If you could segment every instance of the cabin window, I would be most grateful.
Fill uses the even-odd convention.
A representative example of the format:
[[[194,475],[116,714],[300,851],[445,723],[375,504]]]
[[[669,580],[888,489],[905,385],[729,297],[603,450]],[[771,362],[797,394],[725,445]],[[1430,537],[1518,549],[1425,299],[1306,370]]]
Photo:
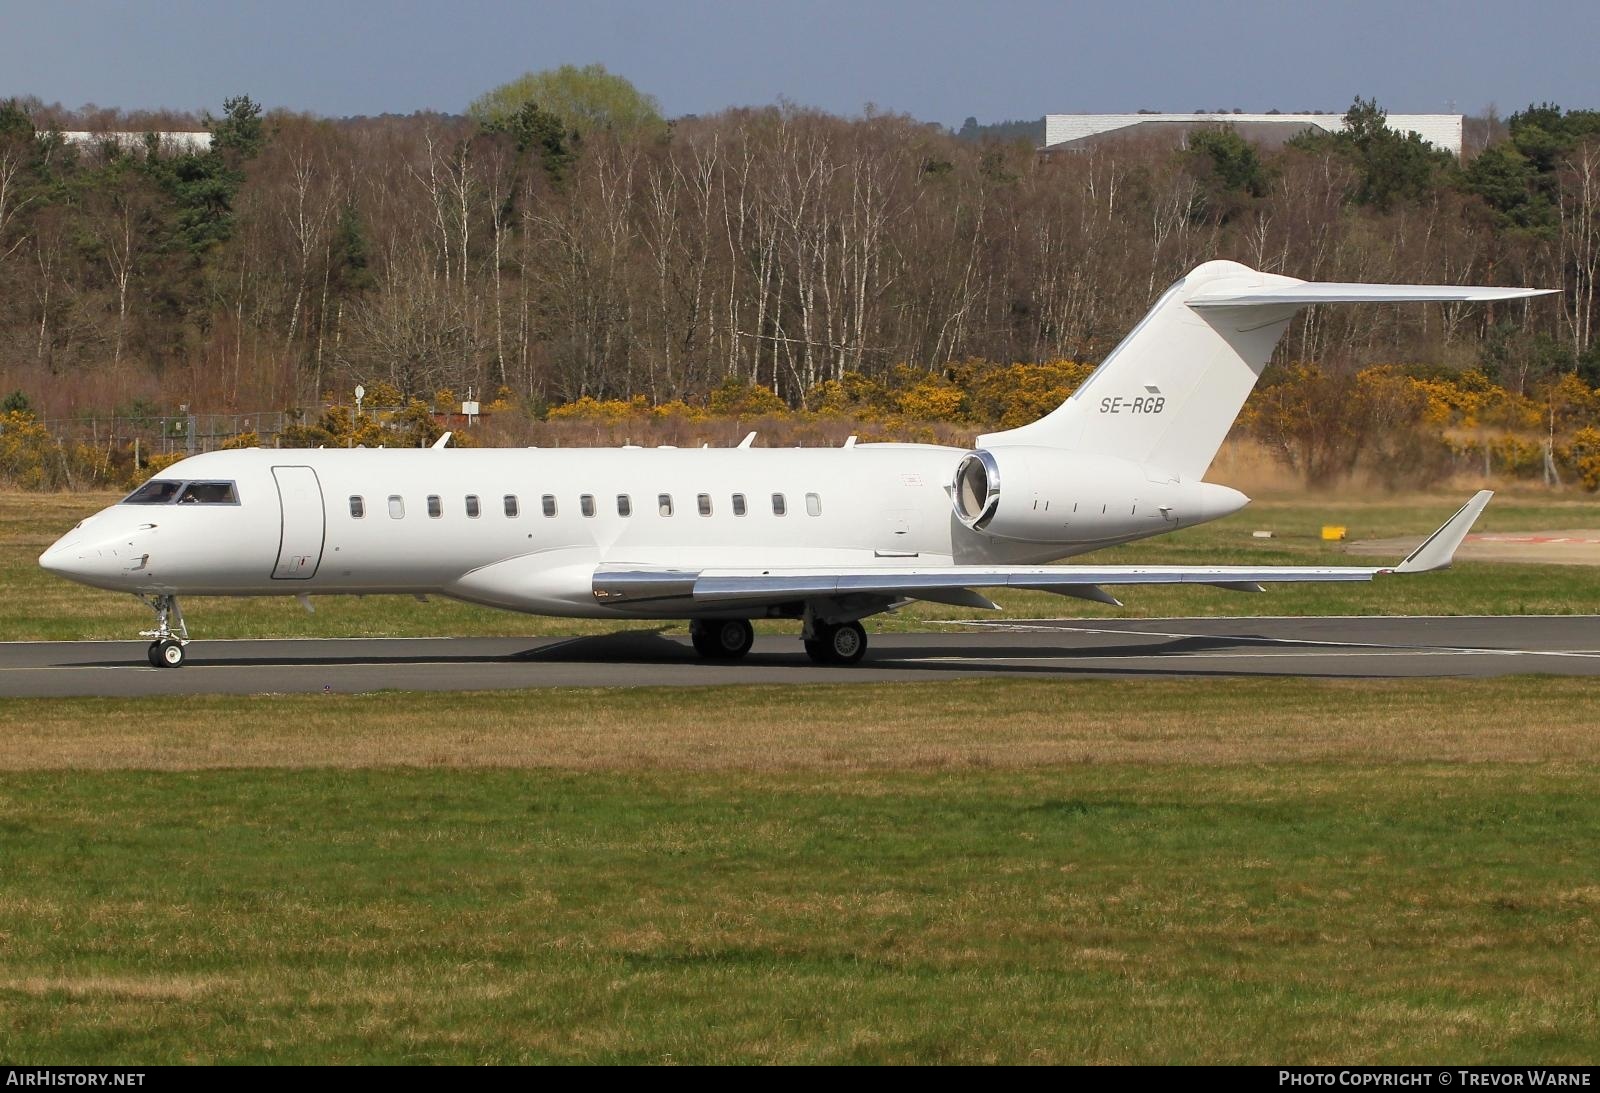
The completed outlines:
[[[544,516],[551,519],[557,515],[557,507],[556,498],[552,495],[547,494],[542,496],[542,511]]]
[[[438,495],[429,495],[427,498],[427,510],[429,517],[437,519],[442,517],[442,498]]]
[[[629,495],[625,494],[621,494],[616,497],[618,515],[622,517],[627,517],[631,516],[631,499]]]
[[[669,517],[673,515],[673,503],[671,495],[663,493],[658,496],[658,512],[660,516]]]
[[[465,500],[465,508],[467,516],[474,519],[479,518],[481,514],[481,510],[480,499],[478,495],[466,495]]]
[[[786,502],[784,494],[780,493],[775,493],[771,495],[772,509],[774,515],[783,517],[786,513]]]
[[[712,515],[712,503],[711,496],[705,493],[697,494],[697,505],[698,511],[701,516],[708,516]]]
[[[820,516],[821,512],[821,503],[819,494],[808,492],[806,495],[806,508],[808,515],[813,517]]]
[[[360,519],[364,518],[365,512],[364,498],[359,495],[351,495],[349,499],[349,509],[351,517],[356,519]]]
[[[226,504],[235,505],[239,504],[234,482],[191,482],[186,485],[176,501],[181,504]]]
[[[580,510],[582,515],[587,518],[593,518],[596,514],[596,507],[594,495],[585,494],[580,496]]]
[[[168,504],[178,493],[182,487],[182,483],[177,481],[152,480],[146,483],[125,498],[123,503],[132,504]]]
[[[737,517],[741,517],[745,516],[747,511],[745,494],[740,493],[736,493],[732,495],[732,512]]]
[[[389,513],[392,519],[402,519],[404,516],[404,503],[403,498],[399,495],[389,495],[388,502]]]
[[[517,518],[519,515],[519,502],[516,495],[505,495],[503,499],[504,511],[506,517],[511,518]]]

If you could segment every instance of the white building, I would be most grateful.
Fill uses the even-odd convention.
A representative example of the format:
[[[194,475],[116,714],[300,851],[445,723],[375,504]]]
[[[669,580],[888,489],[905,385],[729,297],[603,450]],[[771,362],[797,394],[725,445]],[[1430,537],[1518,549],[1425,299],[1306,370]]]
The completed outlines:
[[[1044,151],[1069,150],[1083,147],[1110,133],[1118,137],[1161,136],[1178,137],[1199,126],[1231,125],[1246,139],[1262,138],[1263,143],[1278,143],[1311,127],[1334,133],[1346,128],[1343,114],[1139,113],[1131,114],[1046,114]],[[1388,114],[1386,125],[1401,133],[1416,132],[1424,141],[1460,157],[1463,141],[1463,116],[1458,114]]]
[[[100,131],[62,131],[61,136],[68,144],[93,145],[110,141],[124,149],[141,151],[145,146],[146,132]],[[203,152],[209,150],[212,140],[210,131],[172,131],[156,133],[164,150],[179,152]]]

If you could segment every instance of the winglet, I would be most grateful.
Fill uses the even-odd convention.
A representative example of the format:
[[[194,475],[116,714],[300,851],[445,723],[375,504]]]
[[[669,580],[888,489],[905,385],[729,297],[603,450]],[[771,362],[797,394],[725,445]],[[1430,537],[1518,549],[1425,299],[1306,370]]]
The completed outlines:
[[[1397,573],[1412,573],[1432,571],[1449,567],[1456,551],[1493,495],[1492,491],[1485,490],[1479,492],[1441,527],[1413,551],[1393,571]]]

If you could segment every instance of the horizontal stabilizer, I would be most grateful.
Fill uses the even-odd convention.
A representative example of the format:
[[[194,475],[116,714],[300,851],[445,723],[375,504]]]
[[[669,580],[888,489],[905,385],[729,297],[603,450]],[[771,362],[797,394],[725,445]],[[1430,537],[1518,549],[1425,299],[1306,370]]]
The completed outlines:
[[[1476,302],[1524,298],[1550,294],[1557,290],[1504,287],[1305,282],[1278,287],[1239,292],[1204,293],[1188,298],[1188,306],[1195,309],[1241,308],[1283,305],[1296,307],[1327,303]]]

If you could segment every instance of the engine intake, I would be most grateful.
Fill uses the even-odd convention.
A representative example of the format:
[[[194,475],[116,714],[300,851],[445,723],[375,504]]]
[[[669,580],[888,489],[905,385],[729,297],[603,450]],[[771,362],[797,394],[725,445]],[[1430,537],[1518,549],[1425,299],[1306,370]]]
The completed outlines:
[[[962,459],[955,474],[953,496],[957,517],[969,528],[980,531],[993,519],[998,506],[1000,494],[1000,474],[998,462],[990,452],[981,449],[970,453]]]
[[[1100,543],[1130,539],[1203,522],[1238,510],[1249,500],[1233,489],[1205,482],[1181,482],[1179,476],[1117,458],[1045,447],[1019,445],[973,450],[961,458],[953,475],[951,494],[954,513],[965,527],[986,536],[1032,543]]]

